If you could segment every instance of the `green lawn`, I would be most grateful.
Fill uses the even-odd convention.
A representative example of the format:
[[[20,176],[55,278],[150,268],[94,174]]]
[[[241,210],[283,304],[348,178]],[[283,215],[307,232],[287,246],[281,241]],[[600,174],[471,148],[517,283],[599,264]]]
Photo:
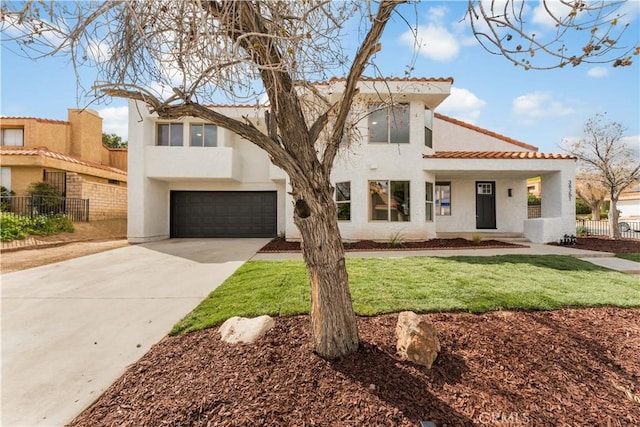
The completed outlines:
[[[372,315],[409,310],[420,312],[463,311],[476,313],[502,309],[525,310],[546,310],[567,307],[605,306],[640,307],[640,282],[637,277],[605,269],[572,257],[551,255],[539,256],[506,255],[489,257],[459,257],[443,258],[429,257],[346,259],[355,311],[360,315]],[[232,316],[255,316],[265,314],[278,316],[307,313],[310,309],[310,296],[303,261],[249,261],[240,268],[194,310],[173,327],[171,334],[200,330],[220,323]]]
[[[616,257],[625,259],[633,261],[640,262],[640,253],[619,253],[621,254],[616,254]]]

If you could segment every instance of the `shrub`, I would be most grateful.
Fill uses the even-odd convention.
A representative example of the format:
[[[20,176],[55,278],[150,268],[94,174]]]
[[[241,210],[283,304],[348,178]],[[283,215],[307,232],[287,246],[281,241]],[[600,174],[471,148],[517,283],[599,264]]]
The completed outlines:
[[[537,197],[533,194],[529,193],[527,196],[528,205],[540,205],[541,203],[541,199]]]
[[[63,200],[57,188],[46,182],[34,182],[29,185],[26,194],[32,197],[32,208],[35,213],[44,214],[56,214],[64,211]]]
[[[69,218],[63,215],[39,216],[31,218],[27,216],[3,212],[0,215],[0,241],[8,241],[24,239],[29,235],[46,235],[57,234],[63,232],[74,232],[73,224]]]
[[[588,229],[584,226],[578,226],[576,230],[576,235],[579,237],[585,237],[589,235]]]
[[[579,215],[584,215],[589,214],[591,213],[591,209],[582,199],[576,198],[576,214]]]
[[[2,212],[0,215],[0,241],[8,241],[24,239],[27,235],[30,228],[31,218],[22,215],[18,215],[11,213]]]
[[[5,186],[0,186],[0,212],[6,212],[10,210],[10,201],[9,197],[14,196],[16,192],[8,190]]]
[[[53,197],[60,197],[61,195],[55,187],[48,183],[44,182],[32,182],[28,187],[26,193],[29,195],[50,196]]]

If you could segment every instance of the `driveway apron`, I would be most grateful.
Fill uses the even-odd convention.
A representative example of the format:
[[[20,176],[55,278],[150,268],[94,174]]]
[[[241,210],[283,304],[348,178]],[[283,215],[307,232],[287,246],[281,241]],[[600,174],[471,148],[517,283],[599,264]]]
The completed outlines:
[[[172,326],[191,310],[266,243],[269,239],[173,239],[123,248],[1,276],[1,426],[59,426],[69,422],[96,399],[132,364],[168,333]]]

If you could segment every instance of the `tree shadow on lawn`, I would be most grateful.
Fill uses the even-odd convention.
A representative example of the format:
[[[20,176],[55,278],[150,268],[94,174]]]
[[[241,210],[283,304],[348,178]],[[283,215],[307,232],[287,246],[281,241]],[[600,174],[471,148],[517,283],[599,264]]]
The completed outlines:
[[[441,388],[447,384],[455,384],[460,381],[464,373],[468,370],[463,359],[443,348],[431,370],[394,358],[374,344],[361,341],[360,348],[356,353],[331,363],[334,369],[367,388],[376,396],[399,410],[403,415],[419,425],[420,421],[433,421],[438,425],[473,426],[472,421],[428,390],[435,388]]]

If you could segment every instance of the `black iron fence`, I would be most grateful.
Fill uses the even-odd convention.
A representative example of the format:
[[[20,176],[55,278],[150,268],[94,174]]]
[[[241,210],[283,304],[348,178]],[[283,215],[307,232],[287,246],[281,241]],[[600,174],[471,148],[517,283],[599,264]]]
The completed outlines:
[[[591,220],[581,219],[576,221],[576,234],[579,236],[596,236],[600,235],[604,236],[608,236],[610,231],[608,220]],[[640,221],[630,221],[622,220],[618,222],[618,227],[623,238],[640,239]]]
[[[68,198],[64,197],[31,195],[33,196],[6,196],[0,197],[0,211],[5,212],[11,212],[16,214],[30,216],[63,214],[67,216],[74,222],[85,222],[89,221],[89,199]]]

